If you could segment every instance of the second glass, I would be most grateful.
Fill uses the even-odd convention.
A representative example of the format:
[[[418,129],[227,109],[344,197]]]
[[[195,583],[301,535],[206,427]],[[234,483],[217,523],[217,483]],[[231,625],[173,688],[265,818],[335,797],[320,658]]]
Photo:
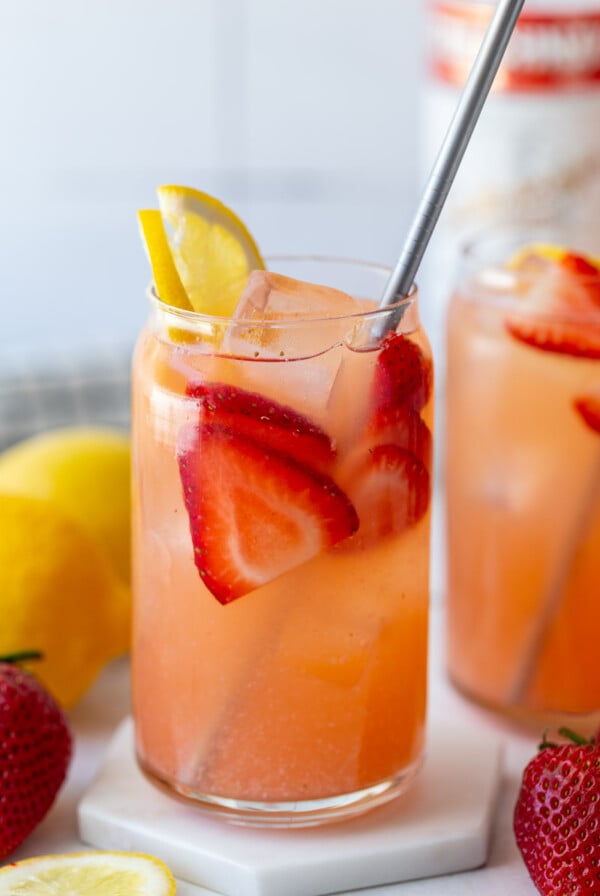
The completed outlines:
[[[137,345],[134,366],[133,437],[134,454],[133,527],[134,591],[133,694],[138,761],[154,782],[238,822],[289,826],[313,824],[354,814],[396,796],[421,764],[425,725],[433,386],[431,354],[418,318],[416,293],[401,303],[401,320],[394,332],[378,342],[372,338],[376,325],[398,309],[375,309],[389,273],[385,268],[321,259],[277,259],[276,270],[299,279],[338,288],[358,298],[356,305],[288,316],[217,318],[170,308],[152,294],[150,320]]]
[[[448,321],[446,464],[448,599],[448,662],[451,679],[463,691],[480,702],[525,719],[576,714],[583,720],[600,709],[600,666],[596,660],[600,612],[600,274],[594,259],[560,247],[568,244],[561,233],[546,230],[541,233],[506,232],[471,245],[463,256],[460,280],[450,306]],[[580,239],[569,234],[578,251],[592,251],[597,230],[589,228]]]

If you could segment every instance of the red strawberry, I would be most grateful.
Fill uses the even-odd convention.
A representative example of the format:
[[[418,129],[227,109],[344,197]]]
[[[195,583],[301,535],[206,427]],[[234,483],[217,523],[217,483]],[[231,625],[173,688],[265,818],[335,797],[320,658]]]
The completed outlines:
[[[432,436],[428,427],[419,414],[409,404],[397,407],[384,408],[375,412],[366,427],[363,441],[366,445],[367,450],[371,450],[377,445],[388,444],[392,443],[407,450],[420,460],[429,471],[431,467],[432,447]]]
[[[335,449],[327,433],[316,424],[293,409],[257,393],[244,390],[229,384],[217,383],[189,383],[187,394],[198,399],[201,422],[211,422],[222,425],[240,435],[259,441],[264,445],[288,454],[300,461],[327,468],[335,457]]]
[[[545,260],[549,271],[547,289],[537,288],[524,299],[524,314],[511,316],[505,321],[508,332],[519,341],[541,350],[579,357],[600,358],[600,270],[584,257],[573,253],[567,253],[558,261]]]
[[[600,307],[600,269],[586,258],[577,254],[568,252],[564,256],[561,261],[563,268],[577,277],[585,283],[585,290],[590,299],[596,306]]]
[[[431,361],[424,353],[418,344],[402,334],[392,333],[385,338],[376,363],[373,382],[372,403],[376,412],[408,404],[415,410],[420,411],[430,399],[433,385],[433,371]]]
[[[358,512],[360,524],[356,539],[352,542],[353,546],[365,546],[393,533],[398,533],[418,522],[426,512],[430,502],[430,475],[423,461],[401,446],[394,444],[383,444],[358,453],[348,467],[340,473],[340,480],[344,485]]]
[[[600,892],[600,744],[585,741],[566,729],[560,731],[573,742],[560,745],[542,743],[540,752],[525,768],[520,791],[515,808],[513,825],[517,843],[532,879],[540,893],[550,896],[561,896],[565,894],[597,896]]]
[[[358,528],[358,517],[350,501],[329,476],[297,462],[293,457],[213,422],[187,427],[180,435],[178,459],[186,507],[188,512],[196,566],[206,586],[223,605],[250,592],[305,562],[353,533]]]
[[[72,754],[72,739],[65,716],[57,704],[32,675],[15,665],[17,659],[33,658],[32,654],[0,658],[0,859],[10,855],[26,838],[44,817],[51,806],[65,778]]]
[[[600,396],[596,395],[589,395],[577,398],[573,402],[575,408],[581,416],[587,426],[596,432],[600,433]]]

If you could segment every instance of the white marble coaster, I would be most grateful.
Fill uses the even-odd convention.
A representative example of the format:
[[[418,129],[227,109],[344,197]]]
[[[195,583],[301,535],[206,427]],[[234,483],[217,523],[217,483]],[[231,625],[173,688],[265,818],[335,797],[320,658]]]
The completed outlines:
[[[233,896],[314,896],[471,869],[486,863],[489,832],[500,775],[500,742],[487,733],[434,724],[429,727],[427,759],[413,787],[395,801],[358,818],[325,827],[269,831],[232,825],[204,814],[156,789],[140,772],[134,759],[132,722],[129,718],[117,729],[97,777],[78,806],[81,839],[97,848],[150,852],[168,863],[176,877]]]

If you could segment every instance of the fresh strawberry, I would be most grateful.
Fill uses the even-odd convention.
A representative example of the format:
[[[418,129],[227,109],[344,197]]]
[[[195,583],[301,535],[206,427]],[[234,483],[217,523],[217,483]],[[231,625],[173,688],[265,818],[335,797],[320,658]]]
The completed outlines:
[[[15,665],[18,660],[36,658],[32,653],[0,658],[0,859],[7,857],[22,843],[44,817],[51,806],[65,778],[72,754],[72,739],[66,719],[58,705],[32,675]]]
[[[589,428],[600,434],[600,395],[587,395],[575,399],[573,403],[575,408]]]
[[[353,533],[359,527],[356,511],[348,498],[328,475],[298,462],[295,458],[216,422],[209,422],[185,428],[180,434],[178,460],[185,502],[188,513],[196,566],[205,585],[220,602],[225,604],[250,592],[305,562]]]
[[[429,505],[430,497],[430,475],[423,461],[405,448],[395,444],[380,444],[367,451],[361,451],[354,455],[347,467],[341,471],[340,478],[357,510],[360,522],[359,530],[351,546],[365,546],[393,533],[398,533],[415,524],[423,517]]]
[[[515,809],[513,825],[517,843],[532,879],[540,893],[555,896],[586,894],[593,896],[600,894],[600,745],[578,737],[565,728],[560,732],[572,742],[560,744],[550,744],[544,739],[539,753],[526,765]]]
[[[426,405],[431,396],[433,381],[433,373],[431,361],[424,353],[418,344],[402,334],[392,333],[385,338],[376,363],[372,391],[372,405],[376,413],[405,405],[411,406],[414,410],[419,411]]]
[[[327,433],[316,424],[293,409],[257,393],[244,390],[229,384],[209,383],[189,383],[187,394],[198,399],[201,422],[210,422],[224,426],[237,434],[253,439],[278,451],[288,454],[301,462],[306,462],[324,469],[330,466],[335,456],[335,449]]]
[[[583,256],[567,252],[557,261],[547,260],[549,275],[546,289],[537,288],[524,296],[523,314],[512,314],[506,321],[507,330],[516,339],[540,350],[579,357],[600,358],[600,270]]]

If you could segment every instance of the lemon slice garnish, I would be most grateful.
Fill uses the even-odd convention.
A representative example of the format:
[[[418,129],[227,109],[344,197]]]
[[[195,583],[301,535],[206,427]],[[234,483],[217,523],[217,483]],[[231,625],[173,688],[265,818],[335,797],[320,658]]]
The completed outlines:
[[[161,214],[159,210],[140,210],[138,215],[141,231],[152,270],[155,288],[160,299],[167,304],[189,311],[193,310],[192,306],[180,278],[174,261]]]
[[[514,252],[509,259],[507,266],[513,270],[518,270],[524,267],[530,259],[535,258],[541,259],[547,261],[560,263],[572,250],[560,245],[544,243],[532,243],[522,247]],[[600,259],[592,256],[585,256],[588,261],[597,267],[600,267]]]
[[[212,196],[184,186],[169,185],[157,188],[160,208],[168,229],[168,237],[174,263],[193,310],[203,313],[226,316],[233,313],[251,271],[265,266],[255,242],[243,222],[227,207]]]
[[[80,853],[34,857],[0,868],[0,896],[72,896],[76,893],[88,896],[114,896],[118,893],[125,893],[129,896],[172,896],[176,891],[176,883],[168,867],[155,857],[136,853],[91,851]]]
[[[567,250],[560,246],[551,244],[537,243],[530,243],[516,250],[510,257],[506,266],[513,270],[518,270],[524,266],[532,258],[540,258],[549,261],[556,262],[560,262]]]

